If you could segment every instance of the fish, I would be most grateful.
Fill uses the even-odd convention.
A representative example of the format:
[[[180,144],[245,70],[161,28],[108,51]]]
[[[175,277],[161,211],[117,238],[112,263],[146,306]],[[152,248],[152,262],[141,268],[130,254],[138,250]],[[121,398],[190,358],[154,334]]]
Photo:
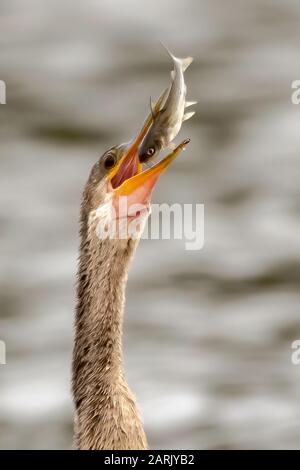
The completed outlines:
[[[181,128],[182,123],[194,115],[196,111],[185,112],[186,108],[197,103],[196,101],[186,101],[186,94],[187,90],[184,78],[184,72],[193,61],[193,57],[179,58],[176,57],[164,46],[172,60],[174,65],[174,69],[171,73],[171,84],[168,90],[168,94],[162,107],[159,111],[153,109],[150,101],[153,121],[149,130],[138,149],[139,162],[144,163],[153,158],[162,150],[170,145],[179,132]]]

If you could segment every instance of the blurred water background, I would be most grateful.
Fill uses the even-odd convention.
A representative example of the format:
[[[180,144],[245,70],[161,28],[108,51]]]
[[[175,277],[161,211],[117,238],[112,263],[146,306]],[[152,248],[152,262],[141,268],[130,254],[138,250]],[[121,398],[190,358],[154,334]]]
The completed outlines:
[[[1,244],[0,337],[7,345],[7,366],[0,366],[0,448],[26,449],[71,448],[72,436],[72,409],[70,391],[70,370],[74,300],[74,282],[78,244],[77,223],[81,191],[92,164],[104,150],[133,136],[149,109],[149,95],[156,97],[168,82],[171,63],[158,41],[164,41],[177,56],[194,55],[195,61],[187,72],[188,97],[199,101],[196,116],[184,125],[180,136],[193,138],[188,149],[159,182],[153,202],[205,203],[205,247],[199,252],[186,251],[183,241],[142,241],[130,272],[125,321],[126,372],[130,386],[137,395],[151,448],[300,448],[299,368],[291,363],[291,341],[300,338],[300,279],[299,200],[300,107],[291,104],[291,81],[300,78],[300,3],[296,0],[192,0],[129,1],[89,0],[73,2],[66,0],[1,0],[0,77],[7,85],[7,105],[0,105],[0,196]]]

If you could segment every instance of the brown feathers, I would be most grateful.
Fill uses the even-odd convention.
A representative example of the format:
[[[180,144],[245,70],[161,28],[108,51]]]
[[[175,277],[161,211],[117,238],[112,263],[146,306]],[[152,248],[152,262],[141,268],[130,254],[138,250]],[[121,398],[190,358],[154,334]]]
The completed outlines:
[[[102,199],[95,201],[92,193],[94,189],[89,181],[84,192],[81,215],[81,240],[77,289],[77,300],[75,324],[75,342],[73,356],[73,379],[72,384],[75,409],[75,446],[79,449],[107,449],[111,450],[132,449],[147,449],[147,443],[134,397],[130,391],[123,376],[122,363],[122,328],[128,265],[138,243],[136,240],[99,240],[96,233],[97,220],[90,215]]]

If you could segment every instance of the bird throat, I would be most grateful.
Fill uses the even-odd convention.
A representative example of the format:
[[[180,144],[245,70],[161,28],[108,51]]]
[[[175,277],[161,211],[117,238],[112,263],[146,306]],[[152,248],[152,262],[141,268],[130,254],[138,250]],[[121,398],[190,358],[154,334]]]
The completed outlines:
[[[99,240],[93,225],[89,226],[83,219],[81,231],[81,240],[77,292],[77,300],[75,326],[75,342],[73,356],[73,390],[75,409],[75,445],[80,449],[147,449],[146,439],[134,398],[125,381],[122,366],[122,342],[123,316],[128,266],[139,240]]]

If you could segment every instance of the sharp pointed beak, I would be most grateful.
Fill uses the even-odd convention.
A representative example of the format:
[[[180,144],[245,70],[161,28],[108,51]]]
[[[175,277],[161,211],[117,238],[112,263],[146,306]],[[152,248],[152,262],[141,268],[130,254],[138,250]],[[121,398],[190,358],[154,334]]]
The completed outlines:
[[[149,130],[153,121],[152,113],[151,112],[145,121],[143,126],[134,141],[125,149],[124,153],[115,167],[110,171],[109,178],[113,195],[115,200],[121,197],[126,197],[128,207],[134,204],[139,204],[148,205],[152,191],[159,177],[169,166],[172,162],[185,148],[190,140],[186,139],[181,143],[169,154],[159,162],[152,167],[144,171],[142,165],[139,160],[138,153],[138,148]],[[165,90],[156,103],[153,109],[154,113],[158,112],[161,108],[168,90]]]
[[[186,139],[181,143],[169,154],[163,159],[152,167],[144,171],[142,171],[127,179],[113,191],[117,197],[126,196],[129,200],[130,204],[136,203],[145,204],[149,201],[152,191],[158,179],[166,170],[176,157],[183,151],[190,140]]]
[[[139,146],[143,140],[149,130],[153,122],[152,111],[147,117],[140,131],[134,140],[130,143],[128,148],[125,150],[124,154],[115,167],[111,171],[109,177],[113,188],[117,188],[124,180],[132,176],[142,172],[142,165],[139,160],[138,155],[138,150]],[[162,104],[164,101],[168,91],[167,88],[161,95],[155,104],[153,109],[154,113],[158,112],[161,108]]]

